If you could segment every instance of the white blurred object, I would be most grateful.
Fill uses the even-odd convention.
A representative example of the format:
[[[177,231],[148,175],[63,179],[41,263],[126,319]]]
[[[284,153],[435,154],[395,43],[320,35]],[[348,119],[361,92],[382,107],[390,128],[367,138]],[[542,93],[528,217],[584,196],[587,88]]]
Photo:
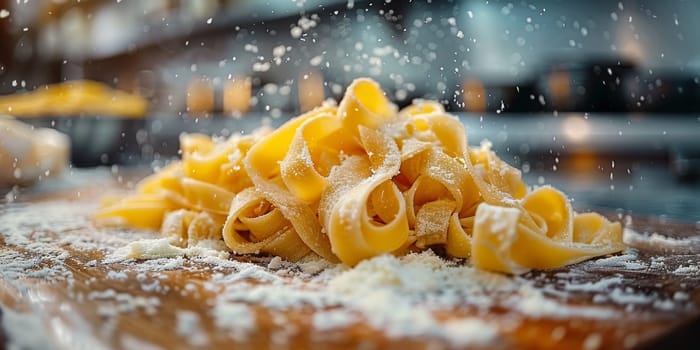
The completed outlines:
[[[34,128],[9,116],[0,115],[0,188],[15,185],[28,185],[44,178],[61,174],[67,166],[69,158],[70,142],[67,136],[52,129],[42,128]]]

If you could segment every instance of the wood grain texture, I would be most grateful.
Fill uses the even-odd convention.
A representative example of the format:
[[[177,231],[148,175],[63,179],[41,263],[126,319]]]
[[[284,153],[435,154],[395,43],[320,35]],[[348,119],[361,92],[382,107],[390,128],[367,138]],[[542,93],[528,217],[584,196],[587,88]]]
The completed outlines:
[[[431,349],[450,348],[450,344],[442,340],[419,337],[394,338],[361,322],[344,329],[319,332],[312,327],[313,307],[273,312],[261,305],[250,305],[256,316],[254,331],[248,337],[237,338],[217,327],[211,315],[211,309],[218,291],[206,285],[215,273],[236,274],[234,269],[187,261],[179,269],[151,272],[135,271],[127,264],[103,264],[104,251],[79,249],[65,244],[61,247],[71,255],[61,262],[73,278],[66,280],[26,277],[0,279],[0,303],[3,309],[17,312],[38,311],[47,334],[58,348],[76,348],[80,347],[125,349],[154,347],[168,349],[211,348],[262,349]],[[591,268],[591,263],[547,271],[535,271],[525,276],[537,285],[555,286],[549,296],[559,302],[582,307],[604,308],[616,311],[616,317],[602,319],[579,317],[563,318],[535,317],[519,314],[504,306],[494,306],[485,310],[466,305],[437,313],[437,318],[476,317],[501,325],[499,339],[486,348],[519,349],[635,349],[650,347],[663,347],[668,344],[690,348],[699,342],[696,334],[672,333],[697,327],[700,316],[700,280],[697,276],[668,273],[680,266],[699,266],[700,259],[696,253],[665,251],[647,247],[639,251],[639,259],[647,268],[630,270],[624,267]],[[659,300],[673,299],[676,292],[686,293],[688,297],[670,308],[660,308],[652,303],[630,305],[609,301],[595,301],[596,293],[589,291],[566,291],[567,278],[595,282],[610,276],[619,276],[633,289]],[[0,207],[0,212],[19,205],[31,205],[69,200],[78,202],[92,200],[108,190],[120,190],[120,185],[110,179],[76,187],[39,193],[25,192],[13,203]],[[698,235],[698,229],[694,224],[661,221],[655,218],[633,218],[634,228],[641,232],[657,232],[668,236],[683,237]],[[178,313],[185,309],[199,316],[198,326],[207,340],[205,345],[199,344],[186,334],[176,331]],[[16,251],[29,261],[33,254],[7,242],[0,234],[0,252]],[[270,257],[235,257],[230,257],[267,266]],[[664,255],[665,269],[653,269],[652,260]],[[111,297],[96,297],[94,291],[110,291]],[[76,229],[86,235],[94,234],[89,226]],[[109,277],[118,272],[126,273],[125,278]],[[143,288],[157,281],[159,288]],[[289,333],[289,324],[294,325],[296,332]],[[0,335],[0,341],[4,342],[5,335]]]

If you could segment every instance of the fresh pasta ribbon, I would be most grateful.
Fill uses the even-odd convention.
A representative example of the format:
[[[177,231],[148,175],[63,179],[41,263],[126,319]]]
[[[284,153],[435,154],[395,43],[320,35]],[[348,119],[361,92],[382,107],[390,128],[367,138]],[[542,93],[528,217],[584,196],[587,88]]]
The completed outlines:
[[[397,115],[396,106],[389,102],[384,93],[376,82],[366,78],[361,78],[355,80],[347,89],[346,94],[339,104],[338,113],[345,129],[350,133],[359,139],[359,126],[363,126],[375,129],[392,120]]]
[[[256,141],[270,131],[262,129],[251,135],[244,136],[236,135],[223,142],[216,143],[210,137],[200,134],[181,134],[180,139],[182,154],[182,171],[187,177],[216,185],[234,193],[253,185],[243,167],[243,157]]]
[[[224,215],[228,214],[234,194],[222,188],[203,181],[187,178],[183,178],[181,181],[184,199],[189,206],[200,211]]]
[[[518,274],[534,269],[554,268],[623,250],[620,225],[594,213],[576,214],[564,194],[548,186],[529,191],[522,179],[520,171],[504,162],[491,150],[488,141],[477,148],[469,148],[464,125],[436,102],[419,100],[399,111],[372,79],[358,79],[350,85],[338,106],[327,104],[290,120],[275,130],[263,129],[249,135],[218,139],[199,134],[182,134],[181,139],[182,161],[173,163],[143,180],[133,195],[105,200],[95,217],[98,223],[117,224],[158,230],[179,247],[193,246],[204,240],[215,240],[235,254],[273,254],[294,262],[311,254],[352,266],[365,259],[387,253],[399,255],[439,246],[450,257],[469,259],[474,266],[487,270]]]
[[[498,198],[496,202],[513,199],[519,199],[526,195],[527,191],[527,187],[521,177],[521,172],[517,169],[509,165],[495,155],[495,153],[490,149],[491,145],[489,142],[485,142],[480,148],[475,148],[470,151],[470,158],[474,171],[477,173],[475,177],[486,182],[493,190],[487,191],[482,187],[483,192],[491,192],[496,191]]]
[[[216,240],[220,239],[223,222],[223,217],[210,214],[206,212],[199,212],[181,209],[166,213],[161,229],[161,234],[165,237],[169,237],[173,239],[172,243],[177,246],[182,248],[197,245],[200,241],[207,240]]]
[[[280,210],[271,206],[265,199],[251,187],[237,194],[231,204],[231,209],[223,228],[223,238],[226,244],[235,254],[256,254],[264,252],[282,256],[293,261],[300,259],[311,251],[293,229],[290,221],[284,218]]]
[[[523,273],[533,269],[546,269],[564,266],[602,255],[613,253],[623,249],[620,223],[611,223],[598,214],[591,213],[575,215],[565,196],[560,192],[550,187],[542,187],[527,195],[522,201],[522,207],[501,207],[484,203],[479,206],[475,219],[472,241],[472,260],[477,267],[489,270],[517,274]],[[529,216],[534,220],[527,221],[522,219]],[[579,234],[575,234],[577,220]]]
[[[250,149],[244,160],[245,167],[256,189],[264,198],[281,211],[282,215],[290,222],[293,230],[309,248],[317,254],[331,261],[338,261],[332,252],[328,236],[322,232],[322,227],[313,209],[303,200],[292,193],[281,181],[275,180],[281,175],[280,164],[284,159],[290,148],[297,129],[308,121],[328,113],[332,113],[336,111],[335,107],[322,106],[291,120],[280,128],[265,136]]]
[[[450,256],[460,258],[469,258],[471,255],[471,249],[472,233],[474,217],[473,216],[462,219],[461,220],[455,212],[450,218],[445,245],[446,252]]]
[[[363,144],[368,154],[367,160],[350,167],[340,167],[334,177],[339,185],[326,194],[330,199],[324,200],[320,210],[324,211],[325,225],[334,252],[343,263],[353,265],[364,259],[398,249],[408,239],[408,222],[404,200],[396,184],[389,180],[399,172],[400,156],[398,148],[393,140],[374,130],[361,126],[358,130]],[[368,175],[360,177],[344,175],[344,171],[354,171],[366,167],[364,173]],[[372,209],[374,216],[370,216],[368,205],[371,197]],[[358,177],[361,181],[353,183]]]
[[[163,218],[167,212],[177,209],[177,206],[164,195],[149,195],[146,194],[118,200],[110,200],[112,203],[103,208],[95,215],[95,219],[99,224],[106,225],[128,226],[141,229],[158,230],[161,226]]]
[[[327,113],[320,113],[319,115],[304,122],[297,130],[290,144],[289,151],[279,165],[282,179],[287,187],[294,195],[307,202],[315,202],[320,198],[321,194],[328,184],[326,179],[331,167],[339,163],[338,154],[342,151],[349,151],[354,144],[352,140],[338,142],[337,138],[343,136],[337,132],[343,127],[335,114]],[[334,137],[330,141],[328,137]]]

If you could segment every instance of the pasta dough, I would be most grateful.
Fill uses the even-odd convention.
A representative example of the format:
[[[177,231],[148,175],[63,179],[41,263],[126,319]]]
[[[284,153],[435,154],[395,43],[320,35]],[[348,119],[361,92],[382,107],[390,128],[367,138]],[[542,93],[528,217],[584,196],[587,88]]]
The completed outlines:
[[[463,124],[434,101],[416,100],[413,105],[398,111],[375,82],[369,79],[357,79],[350,85],[339,105],[326,104],[289,121],[276,130],[261,129],[250,135],[218,140],[199,134],[181,136],[182,161],[173,163],[140,183],[137,193],[121,198],[108,198],[96,216],[98,223],[118,224],[158,230],[182,248],[204,239],[221,239],[234,254],[273,254],[292,261],[314,254],[352,266],[365,259],[382,254],[399,254],[442,246],[447,255],[458,258],[470,258],[473,265],[486,270],[518,274],[534,269],[555,268],[623,250],[620,224],[611,222],[596,213],[575,214],[566,196],[552,187],[542,187],[529,191],[518,170],[499,159],[487,143],[478,148],[469,148]]]

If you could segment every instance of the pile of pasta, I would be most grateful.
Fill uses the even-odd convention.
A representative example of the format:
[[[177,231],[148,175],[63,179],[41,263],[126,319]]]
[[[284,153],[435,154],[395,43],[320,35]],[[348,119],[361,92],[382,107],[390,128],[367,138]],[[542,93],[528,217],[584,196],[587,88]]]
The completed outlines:
[[[141,182],[135,194],[107,201],[95,216],[99,223],[159,230],[179,247],[193,246],[204,240],[222,240],[233,254],[271,254],[294,262],[311,254],[352,266],[363,260],[382,254],[401,254],[433,248],[451,257],[470,258],[472,264],[480,269],[516,274],[535,269],[555,268],[623,250],[621,226],[595,213],[575,214],[566,195],[549,186],[529,190],[522,180],[520,171],[498,158],[487,144],[477,148],[468,147],[464,126],[457,118],[446,113],[440,103],[420,100],[400,111],[387,99],[377,83],[369,79],[357,79],[349,87],[338,106],[327,104],[290,120],[276,130],[262,129],[248,135],[235,135],[227,139],[216,139],[200,134],[183,134],[180,139],[182,160],[171,164]]]

